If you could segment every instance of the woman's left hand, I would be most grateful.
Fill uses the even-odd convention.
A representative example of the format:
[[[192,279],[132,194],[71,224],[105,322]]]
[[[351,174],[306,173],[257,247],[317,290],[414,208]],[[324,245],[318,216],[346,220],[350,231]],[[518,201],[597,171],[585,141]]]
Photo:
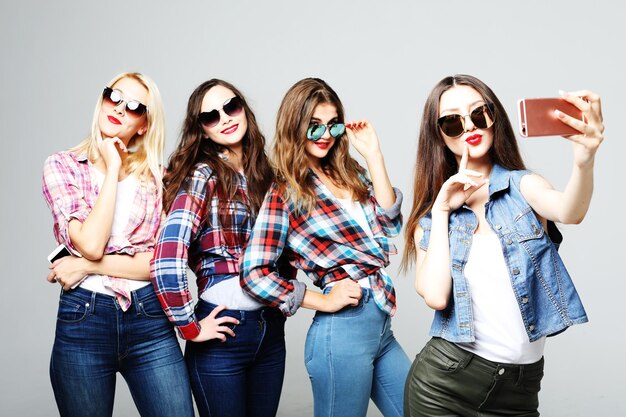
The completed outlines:
[[[562,94],[562,98],[574,105],[583,112],[586,122],[576,119],[557,110],[557,117],[564,123],[581,132],[582,133],[563,137],[573,142],[574,146],[574,161],[578,167],[583,167],[593,162],[596,151],[603,140],[603,133],[604,129],[600,97],[596,94],[587,90],[578,91]]]
[[[50,272],[47,277],[47,280],[51,283],[59,283],[66,291],[77,287],[87,274],[83,266],[84,259],[76,256],[66,256],[57,260],[49,266]]]
[[[367,121],[357,121],[359,122],[346,123],[346,134],[351,143],[358,152],[367,160],[375,157],[379,157],[381,154],[378,137],[372,125]]]

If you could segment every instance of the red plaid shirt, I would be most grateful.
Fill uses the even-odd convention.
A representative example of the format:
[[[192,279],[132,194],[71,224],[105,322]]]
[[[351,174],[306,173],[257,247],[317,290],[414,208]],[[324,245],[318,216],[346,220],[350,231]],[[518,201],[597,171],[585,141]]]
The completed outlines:
[[[258,216],[242,261],[241,286],[255,298],[273,307],[278,307],[287,315],[292,315],[299,306],[294,304],[294,285],[292,279],[281,274],[278,267],[278,260],[281,255],[294,267],[303,271],[313,280],[313,284],[323,289],[328,283],[349,277],[356,280],[368,277],[378,306],[390,315],[395,312],[395,291],[390,278],[383,268],[389,264],[389,255],[397,253],[396,247],[388,239],[400,233],[402,222],[400,210],[402,199],[400,191],[395,189],[396,201],[392,207],[385,210],[376,201],[373,195],[373,188],[369,182],[370,197],[363,207],[374,237],[370,237],[357,222],[347,213],[314,173],[311,173],[318,198],[313,212],[296,216],[294,203],[288,200],[275,183],[270,189]]]

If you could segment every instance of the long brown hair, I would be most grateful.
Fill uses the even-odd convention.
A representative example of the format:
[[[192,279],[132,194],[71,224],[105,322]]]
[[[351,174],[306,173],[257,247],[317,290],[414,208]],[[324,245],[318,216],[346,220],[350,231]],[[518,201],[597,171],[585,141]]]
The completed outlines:
[[[217,188],[212,192],[207,194],[205,201],[210,202],[214,194],[219,195],[220,224],[226,224],[230,218],[228,207],[231,201],[238,200],[247,205],[250,217],[256,216],[268,189],[274,178],[272,169],[265,151],[265,139],[259,128],[254,114],[240,91],[228,82],[218,79],[211,79],[198,86],[190,96],[178,146],[170,157],[167,172],[164,177],[164,209],[168,212],[179,190],[185,185],[185,181],[192,173],[198,163],[205,163],[209,165],[217,182]],[[242,140],[243,150],[242,161],[248,185],[248,197],[237,195],[237,179],[238,173],[234,167],[218,155],[226,149],[220,145],[205,137],[204,131],[198,119],[205,94],[212,88],[219,85],[227,88],[242,100],[247,122],[247,130]],[[206,203],[207,212],[212,205]],[[204,213],[206,219],[210,218]]]
[[[306,132],[316,108],[319,104],[330,104],[336,108],[339,122],[344,123],[344,108],[336,92],[323,80],[316,78],[306,78],[295,83],[288,91],[283,99],[278,112],[273,155],[279,182],[286,190],[288,198],[293,201],[299,214],[309,213],[315,205],[317,199],[306,153],[307,136]],[[336,139],[335,143],[321,163],[324,173],[329,176],[336,185],[347,188],[356,200],[363,202],[368,198],[368,188],[359,177],[366,172],[349,154],[349,143],[345,134]]]
[[[494,104],[493,142],[489,152],[491,162],[512,170],[525,169],[510,121],[501,103],[495,94],[485,83],[473,76],[460,74],[446,77],[437,83],[426,100],[422,117],[414,175],[413,188],[414,192],[412,209],[406,225],[405,234],[405,245],[400,269],[404,271],[415,261],[416,253],[414,236],[419,220],[431,210],[436,196],[444,182],[458,171],[458,165],[454,154],[447,148],[437,123],[439,115],[439,102],[443,93],[453,87],[460,85],[468,86],[476,90],[482,97],[485,102]]]

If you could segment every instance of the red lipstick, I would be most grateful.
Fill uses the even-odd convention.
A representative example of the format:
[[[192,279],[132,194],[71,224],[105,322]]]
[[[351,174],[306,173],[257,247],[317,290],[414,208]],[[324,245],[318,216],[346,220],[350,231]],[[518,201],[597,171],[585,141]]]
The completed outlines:
[[[231,134],[235,132],[238,128],[238,124],[236,124],[223,130],[219,133],[226,134]]]
[[[480,144],[482,140],[482,135],[478,134],[474,134],[466,138],[465,140],[469,145],[476,146]]]
[[[315,145],[321,149],[327,149],[329,147],[330,143],[328,142],[315,142]]]
[[[116,118],[112,116],[108,116],[108,119],[112,124],[121,125],[121,122]]]

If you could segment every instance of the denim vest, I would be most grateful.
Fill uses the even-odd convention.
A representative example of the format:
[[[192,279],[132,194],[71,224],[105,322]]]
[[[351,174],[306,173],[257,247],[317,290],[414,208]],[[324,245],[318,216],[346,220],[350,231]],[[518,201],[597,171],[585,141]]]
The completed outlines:
[[[570,326],[588,321],[586,314],[578,294],[557,250],[562,237],[552,222],[548,222],[550,235],[544,232],[542,225],[520,191],[520,180],[529,171],[510,171],[498,165],[494,165],[489,181],[489,199],[485,206],[486,221],[497,235],[501,245],[512,286],[529,340],[534,341],[543,336],[555,335]],[[475,340],[470,288],[464,274],[464,268],[469,256],[473,235],[478,225],[476,214],[466,205],[449,214],[450,265],[453,284],[450,299],[446,308],[436,312],[429,335],[440,337],[452,342],[471,342]],[[418,221],[424,233],[420,246],[423,250],[427,250],[430,235],[432,219],[430,213]]]

